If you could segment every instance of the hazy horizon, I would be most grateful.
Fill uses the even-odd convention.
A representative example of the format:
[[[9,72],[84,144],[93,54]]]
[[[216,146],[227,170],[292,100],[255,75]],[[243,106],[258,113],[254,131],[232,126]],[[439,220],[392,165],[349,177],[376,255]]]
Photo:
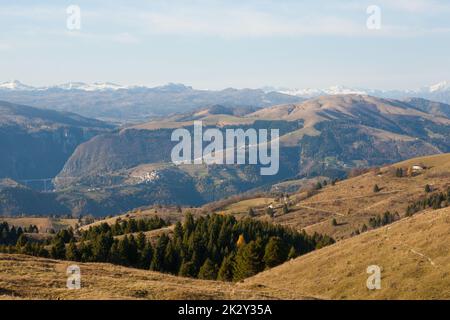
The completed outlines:
[[[24,1],[19,4],[0,4],[0,28],[9,31],[0,33],[0,67],[2,71],[1,81],[19,80],[32,86],[46,86],[69,82],[109,82],[127,85],[159,86],[168,83],[180,83],[203,89],[280,87],[285,88],[326,88],[336,85],[351,87],[389,90],[415,89],[450,79],[450,23],[447,18],[450,12],[450,2],[416,0],[408,1],[302,1],[222,1],[218,0],[166,1],[117,1],[106,5],[103,0],[54,3],[46,0],[37,4],[32,1]],[[67,8],[74,3],[80,7],[80,30],[67,29]],[[367,28],[366,23],[371,14],[366,11],[371,4],[380,7],[380,29],[372,30]]]

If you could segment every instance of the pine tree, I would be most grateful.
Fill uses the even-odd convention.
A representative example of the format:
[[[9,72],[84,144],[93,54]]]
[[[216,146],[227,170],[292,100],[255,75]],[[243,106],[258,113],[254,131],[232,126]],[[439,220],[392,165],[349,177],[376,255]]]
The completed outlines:
[[[93,256],[92,252],[92,248],[91,244],[87,243],[86,244],[83,240],[80,245],[80,249],[81,261],[84,262],[92,261],[92,256]]]
[[[218,272],[218,276],[217,279],[221,281],[232,281],[233,279],[233,271],[234,265],[233,256],[231,255],[227,255],[223,260],[220,268]]]
[[[92,250],[93,257],[93,261],[104,262],[108,261],[110,253],[110,249],[113,242],[112,234],[108,231],[107,233],[100,233],[93,242]]]
[[[73,261],[79,261],[81,257],[77,247],[75,241],[71,240],[69,244],[66,251],[66,260]]]
[[[238,281],[254,275],[263,270],[263,266],[261,262],[262,259],[260,249],[256,241],[251,241],[249,244],[241,246],[238,251],[236,257],[233,276],[233,281]]]
[[[28,240],[25,234],[21,234],[18,239],[16,243],[16,246],[19,248],[25,246],[28,242]]]
[[[178,258],[178,254],[175,249],[174,246],[173,242],[170,241],[166,247],[166,249],[164,255],[164,259],[163,263],[164,267],[164,271],[174,274],[178,273],[179,265]]]
[[[166,234],[164,234],[159,238],[154,251],[151,264],[150,269],[156,271],[164,271],[164,257],[167,245],[169,240]]]
[[[430,193],[432,190],[431,186],[428,184],[426,184],[425,188],[425,192],[428,193]]]
[[[207,258],[199,271],[198,276],[199,279],[210,280],[216,280],[218,271],[217,269],[217,265],[215,265],[208,257],[208,260]]]
[[[377,193],[381,190],[377,184],[375,184],[373,188],[373,192]]]
[[[55,259],[64,259],[66,256],[65,244],[63,240],[64,239],[59,237],[57,238],[56,238],[54,243],[52,247],[51,246],[50,256]]]
[[[183,228],[184,234],[185,237],[189,237],[190,235],[194,230],[195,226],[195,222],[193,217],[191,213],[189,212],[187,212],[185,216]]]
[[[175,242],[181,242],[183,239],[183,227],[181,223],[181,222],[178,221],[175,225],[174,232],[174,238]]]
[[[110,262],[114,263],[119,264],[121,263],[121,259],[119,249],[119,241],[116,239],[115,239],[111,247],[110,252]]]
[[[289,260],[293,259],[297,257],[297,254],[295,249],[294,246],[291,246],[290,250],[289,251],[287,259]]]
[[[184,277],[195,277],[196,275],[196,269],[194,263],[191,261],[187,262],[183,262],[181,265],[178,275]]]
[[[128,255],[127,257],[130,265],[133,266],[137,265],[139,258],[137,243],[135,237],[132,235],[130,235],[129,238],[129,242]]]
[[[137,222],[137,230],[141,232],[146,231],[147,231],[147,225],[145,220],[143,219],[139,219]],[[145,244],[144,245],[145,247]]]
[[[289,208],[287,204],[284,204],[283,207],[283,214],[285,214],[289,213]]]
[[[147,242],[143,249],[141,253],[141,260],[140,264],[141,268],[145,269],[149,269],[152,260],[153,254],[153,248],[150,242]]]
[[[281,238],[277,237],[271,237],[265,248],[264,261],[266,268],[271,268],[280,264],[286,261],[288,253],[286,248]]]
[[[126,235],[119,241],[118,245],[118,249],[119,257],[120,264],[127,265],[129,265],[129,259],[128,261],[129,251],[129,243],[128,236]]]
[[[139,251],[142,251],[144,248],[146,244],[146,238],[145,234],[141,231],[138,235],[137,238],[136,243],[137,241],[137,247]],[[139,220],[142,221],[144,220]]]

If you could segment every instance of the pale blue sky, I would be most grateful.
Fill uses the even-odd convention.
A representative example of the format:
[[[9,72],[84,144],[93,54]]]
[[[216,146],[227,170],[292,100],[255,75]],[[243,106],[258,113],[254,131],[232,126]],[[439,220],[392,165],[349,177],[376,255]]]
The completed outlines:
[[[184,83],[198,88],[253,87],[269,86],[299,88],[312,87],[326,87],[337,84],[358,87],[393,89],[415,88],[450,79],[450,1],[426,0],[316,1],[268,0],[149,0],[108,1],[104,0],[52,1],[0,1],[0,82],[16,79],[28,84],[42,86],[72,81],[95,82],[108,81],[126,85],[159,85],[171,82]],[[69,31],[66,27],[67,5],[76,4],[81,8],[81,31]],[[367,30],[367,7],[373,4],[381,7],[381,30]]]

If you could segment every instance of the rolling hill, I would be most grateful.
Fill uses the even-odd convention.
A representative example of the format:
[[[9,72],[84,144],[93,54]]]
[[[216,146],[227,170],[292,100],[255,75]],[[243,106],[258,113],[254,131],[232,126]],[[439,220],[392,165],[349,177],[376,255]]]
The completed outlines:
[[[444,208],[432,208],[427,205],[410,215],[406,214],[406,207],[449,190],[450,153],[411,159],[379,168],[375,168],[352,178],[325,185],[320,189],[301,190],[285,197],[260,195],[255,197],[238,198],[234,201],[223,201],[199,208],[183,209],[184,212],[191,211],[198,217],[212,211],[222,215],[236,215],[239,219],[248,215],[249,207],[254,209],[253,218],[296,228],[310,234],[317,232],[331,235],[338,241],[334,244],[321,248],[239,282],[229,283],[188,279],[149,271],[132,269],[104,263],[76,263],[82,268],[84,285],[83,290],[65,290],[65,268],[72,263],[21,255],[0,254],[0,295],[5,299],[31,299],[35,298],[56,299],[181,299],[185,298],[206,299],[450,299],[450,258],[447,244],[450,236],[450,208],[445,200],[438,204]],[[85,230],[105,222],[112,226],[117,220],[142,219],[160,216],[170,222],[171,226],[145,232],[146,239],[156,245],[161,234],[174,235],[174,224],[181,219],[182,215],[176,207],[157,207],[147,210],[135,210],[120,216],[98,221],[80,228]],[[382,271],[380,290],[367,290],[366,283],[368,276],[366,269],[371,265],[378,265]],[[368,220],[387,211],[399,211],[398,217],[386,225],[370,226]],[[275,215],[271,218],[265,212],[269,204],[275,209]],[[284,204],[288,204],[289,212],[285,214],[281,209]],[[9,219],[11,223],[19,224],[20,219]],[[374,191],[374,184],[380,185],[379,191]],[[360,227],[364,224],[370,227],[366,231]],[[21,223],[35,223],[29,219]],[[337,224],[332,224],[332,218],[337,219]],[[74,221],[58,221],[67,224]]]
[[[77,146],[96,135],[110,130],[112,126],[101,121],[85,118],[72,113],[44,110],[22,105],[13,104],[8,102],[0,101],[0,155],[0,178],[7,178],[27,180],[46,178],[53,178],[62,168]]]
[[[324,299],[450,299],[450,257],[448,249],[448,243],[450,239],[450,208],[445,208],[434,211],[428,211],[383,227],[340,242],[298,258],[248,279],[236,286],[240,289],[252,290],[282,299],[297,299],[307,296]],[[381,290],[367,290],[366,281],[369,276],[366,271],[370,265],[378,265],[381,269]]]
[[[335,177],[344,177],[351,168],[377,166],[419,156],[450,152],[450,120],[444,116],[437,116],[435,106],[428,109],[402,101],[358,95],[321,96],[298,104],[280,105],[250,112],[237,113],[232,109],[221,106],[216,106],[182,115],[178,115],[100,135],[78,147],[69,159],[55,181],[59,190],[84,189],[100,189],[121,190],[125,193],[132,194],[150,188],[152,193],[164,195],[157,200],[145,192],[147,203],[175,204],[173,195],[183,191],[196,194],[177,203],[187,205],[197,205],[258,188],[267,188],[286,179],[322,176]],[[218,128],[222,130],[229,128],[278,128],[280,132],[280,172],[273,176],[260,176],[258,166],[242,165],[186,165],[174,166],[170,160],[170,153],[175,143],[169,140],[173,129],[182,127],[192,130],[194,120],[201,120],[205,126]],[[183,189],[177,181],[182,181],[189,187]],[[164,192],[157,189],[164,184]],[[145,204],[137,200],[137,206]]]
[[[21,255],[0,254],[0,299],[201,299],[450,299],[450,258],[447,245],[450,237],[450,210],[445,208],[434,211],[428,211],[321,249],[308,254],[235,284],[213,281],[206,281],[172,276],[149,271],[133,269],[102,263],[75,263],[81,267],[82,277],[82,290],[66,290],[66,269],[72,262],[47,259]],[[365,270],[372,264],[382,267],[381,290],[367,290],[366,283],[368,275]]]
[[[121,213],[135,208],[154,204],[196,206],[253,190],[292,190],[294,183],[278,184],[290,179],[299,181],[298,187],[304,184],[303,179],[322,177],[345,177],[351,168],[378,166],[418,156],[450,152],[450,120],[445,116],[448,106],[424,100],[402,101],[359,95],[337,95],[320,97],[297,104],[280,105],[257,110],[253,108],[236,108],[218,105],[112,131],[107,124],[75,115],[4,103],[1,130],[5,138],[0,144],[8,155],[0,160],[5,163],[0,169],[5,177],[12,177],[27,186],[26,180],[52,177],[61,169],[53,182],[58,191],[51,194],[42,194],[29,188],[5,186],[0,187],[2,214],[93,214],[99,216]],[[192,130],[194,120],[202,120],[205,127],[214,127],[224,130],[231,128],[280,129],[280,171],[275,176],[260,176],[259,165],[173,165],[169,155],[175,143],[169,140],[173,129],[182,127]],[[18,138],[23,144],[13,143]]]
[[[275,214],[272,220],[277,223],[310,233],[316,232],[329,235],[338,240],[348,238],[360,232],[364,225],[370,228],[368,220],[382,215],[389,210],[393,215],[396,211],[401,219],[405,217],[408,206],[421,201],[439,192],[446,193],[449,187],[450,154],[435,155],[410,159],[405,161],[382,167],[371,169],[355,177],[336,182],[333,186],[330,182],[319,190],[315,189],[316,180],[303,183],[299,191],[290,194],[288,199],[266,199],[262,202],[260,197],[250,198],[243,201],[230,202],[224,207],[209,204],[204,207],[218,207],[214,211],[218,213],[227,213],[239,216],[246,216],[250,208],[255,209],[257,218],[266,219],[265,210],[271,204],[275,209]],[[414,172],[411,176],[407,174],[409,168],[414,166],[425,168]],[[282,206],[286,203],[290,209],[288,213],[282,213]],[[425,188],[428,184],[433,192],[426,193]],[[380,191],[374,192],[374,185],[379,187]],[[398,176],[398,169],[402,170],[402,177]],[[336,219],[337,225],[332,224],[332,219]]]
[[[69,299],[80,299],[84,300],[101,299],[151,299],[155,300],[180,299],[200,300],[217,299],[255,299],[272,298],[262,294],[245,290],[235,289],[233,285],[229,283],[200,280],[178,277],[160,273],[117,266],[109,264],[89,263],[75,263],[80,267],[82,274],[82,290],[68,290],[66,286],[67,277],[66,270],[69,265],[74,264],[70,262],[39,258],[22,255],[0,254],[0,299],[48,299],[52,300]]]

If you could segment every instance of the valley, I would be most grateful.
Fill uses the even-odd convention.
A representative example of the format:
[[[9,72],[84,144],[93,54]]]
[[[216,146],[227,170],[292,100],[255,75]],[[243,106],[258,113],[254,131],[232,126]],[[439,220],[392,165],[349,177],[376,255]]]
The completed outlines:
[[[24,173],[4,173],[0,185],[1,236],[0,241],[0,296],[5,299],[32,299],[38,297],[50,299],[172,299],[189,297],[201,299],[449,299],[448,252],[446,248],[450,191],[449,171],[450,167],[450,120],[445,112],[446,105],[420,100],[406,102],[359,95],[318,97],[301,103],[246,110],[217,106],[171,116],[163,120],[118,128],[100,121],[3,103],[3,130],[14,122],[28,134],[62,128],[66,134],[73,126],[90,133],[69,146],[61,139],[65,160],[61,162],[49,189],[39,190],[34,186],[21,183]],[[172,164],[170,154],[175,142],[170,139],[172,130],[180,128],[193,132],[194,121],[202,121],[206,128],[216,128],[223,132],[229,128],[280,129],[280,172],[273,176],[261,176],[259,165]],[[82,269],[84,282],[82,289],[68,292],[65,288],[65,267],[75,263]],[[372,292],[365,287],[366,268],[371,265],[382,266],[382,289]],[[5,152],[10,152],[12,145],[3,145]],[[125,272],[131,276],[126,279],[119,275]]]
[[[448,200],[444,199],[450,187],[448,177],[450,154],[443,154],[412,159],[358,173],[352,178],[326,183],[322,180],[306,185],[297,192],[271,197],[260,195],[230,198],[195,208],[157,206],[151,209],[134,210],[122,215],[98,221],[78,221],[76,226],[69,219],[51,222],[73,228],[79,236],[96,228],[105,230],[105,223],[113,229],[124,222],[145,221],[160,217],[170,225],[142,233],[157,251],[164,237],[175,238],[181,223],[186,231],[186,213],[201,222],[212,212],[222,219],[234,218],[246,224],[247,219],[295,229],[310,235],[324,234],[338,241],[291,258],[277,266],[230,283],[198,279],[190,273],[174,276],[165,272],[148,271],[118,266],[121,262],[98,263],[76,262],[82,270],[86,284],[81,290],[65,291],[65,269],[71,262],[10,253],[0,253],[0,287],[3,298],[29,299],[37,296],[52,299],[175,299],[187,295],[195,299],[450,299],[449,257],[447,245],[450,226]],[[366,289],[366,268],[371,265],[380,266],[382,271],[381,289],[373,291]],[[7,220],[12,225],[41,224],[40,231],[46,224],[42,220],[30,218],[16,218]],[[394,213],[391,220],[375,225],[370,221],[388,211]],[[114,238],[119,242],[130,236],[139,239],[141,233],[129,228],[125,233]],[[422,207],[423,199],[431,199],[441,193],[445,196],[437,208],[432,202]],[[421,204],[418,210],[413,212],[408,209],[417,202]],[[42,241],[33,234],[26,234],[34,241]],[[130,278],[117,277],[125,271]],[[14,269],[27,270],[15,275]],[[49,276],[55,280],[44,284]],[[26,287],[18,284],[28,280]],[[36,278],[38,282],[30,282],[30,278]],[[379,186],[379,191],[374,190],[374,185]],[[135,283],[134,276],[141,280]],[[110,281],[115,286],[107,286]],[[251,244],[246,241],[245,248]]]
[[[21,214],[92,215],[97,216],[116,215],[135,208],[162,205],[199,206],[245,192],[270,192],[274,185],[280,188],[291,185],[289,192],[297,191],[289,181],[297,181],[296,186],[302,186],[321,177],[332,179],[346,177],[353,168],[374,167],[424,155],[445,153],[450,151],[450,121],[445,114],[436,110],[446,110],[447,105],[425,100],[400,101],[360,95],[337,95],[316,98],[297,104],[279,105],[260,109],[228,107],[217,105],[182,114],[176,114],[160,120],[118,128],[95,120],[83,119],[84,123],[102,127],[83,140],[72,144],[70,148],[63,139],[61,159],[58,165],[54,165],[55,155],[45,152],[52,160],[40,159],[39,153],[55,146],[42,137],[36,138],[45,146],[34,153],[32,148],[28,151],[34,158],[52,167],[53,172],[44,171],[38,175],[33,161],[28,161],[26,157],[2,158],[5,163],[3,177],[17,179],[11,183],[0,183],[0,214],[7,215]],[[216,128],[223,132],[228,129],[278,129],[280,133],[279,172],[272,176],[260,176],[261,165],[229,165],[211,164],[177,165],[171,162],[171,151],[177,143],[170,138],[174,129],[183,128],[192,133],[194,121],[202,121],[205,128]],[[24,107],[8,105],[9,117],[18,123],[45,123],[54,127],[67,126],[54,121],[59,116],[61,123],[70,123],[63,114]],[[43,178],[49,176],[54,178],[46,181],[36,191],[36,184],[24,182],[21,178]],[[16,152],[13,145],[3,145],[3,151],[13,156]],[[3,141],[8,141],[8,135],[17,130],[9,130]],[[28,166],[17,167],[25,160]],[[16,115],[22,107],[21,116]]]
[[[122,318],[141,312],[142,316],[186,319],[251,318],[285,318],[333,312],[345,316],[358,312],[349,304],[362,305],[365,313],[391,314],[388,304],[405,316],[420,311],[430,313],[450,297],[450,0],[377,1],[179,1],[44,1],[0,2],[0,302],[18,315],[24,312],[62,317],[68,312],[92,315],[82,304],[87,302],[105,319],[107,310]]]

